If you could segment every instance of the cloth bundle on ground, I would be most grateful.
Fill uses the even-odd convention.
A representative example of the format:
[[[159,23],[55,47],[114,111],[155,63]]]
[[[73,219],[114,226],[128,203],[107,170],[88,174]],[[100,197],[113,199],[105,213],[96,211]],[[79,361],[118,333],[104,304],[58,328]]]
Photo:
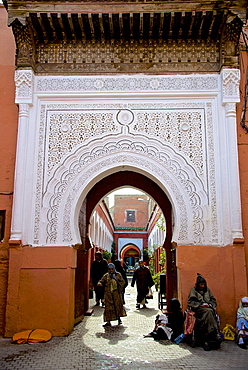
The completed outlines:
[[[195,324],[196,323],[195,312],[191,310],[187,310],[186,312],[186,316],[184,326],[184,335],[187,336],[192,334],[194,330]]]
[[[227,340],[235,340],[236,332],[235,328],[231,325],[230,324],[226,324],[226,325],[223,330],[224,339]]]
[[[52,335],[48,330],[42,329],[37,329],[33,330],[26,330],[15,334],[12,339],[12,343],[22,344],[27,343],[34,343],[45,342],[49,341],[52,337]]]
[[[151,287],[149,287],[149,290],[147,296],[146,294],[146,299],[153,299],[153,293]]]

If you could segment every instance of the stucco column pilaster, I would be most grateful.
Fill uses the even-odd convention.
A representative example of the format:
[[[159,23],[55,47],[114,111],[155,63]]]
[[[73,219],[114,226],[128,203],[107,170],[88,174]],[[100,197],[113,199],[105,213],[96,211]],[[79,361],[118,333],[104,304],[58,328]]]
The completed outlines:
[[[23,222],[22,224],[23,216],[24,188],[25,184],[27,155],[29,116],[29,109],[33,102],[33,82],[34,76],[32,70],[17,70],[15,75],[16,93],[16,97],[15,101],[19,106],[18,131],[17,139],[16,158],[15,169],[14,192],[13,207],[12,211],[11,240],[22,240]]]
[[[229,187],[228,185],[230,208],[231,227],[233,239],[243,237],[242,231],[241,212],[240,187],[239,176],[238,155],[236,117],[236,103],[239,102],[239,93],[240,71],[236,69],[223,69],[221,73],[222,75],[222,102],[225,109],[225,128],[226,147],[228,178]]]

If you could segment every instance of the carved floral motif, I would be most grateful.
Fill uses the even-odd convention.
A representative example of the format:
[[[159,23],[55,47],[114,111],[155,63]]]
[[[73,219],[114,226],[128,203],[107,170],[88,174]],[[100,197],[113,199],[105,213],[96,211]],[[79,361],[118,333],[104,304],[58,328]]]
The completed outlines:
[[[130,132],[136,134],[142,134],[151,137],[156,137],[164,142],[169,143],[175,148],[176,148],[191,160],[198,169],[200,174],[202,174],[204,165],[203,156],[203,132],[202,128],[203,122],[203,111],[183,110],[168,110],[164,111],[160,110],[152,111],[147,110],[143,112],[137,112],[135,122],[130,129]]]
[[[48,136],[47,159],[48,174],[50,174],[51,169],[58,165],[63,157],[72,151],[74,147],[81,145],[86,141],[93,138],[102,137],[120,133],[119,125],[114,122],[113,112],[109,111],[97,111],[99,112],[89,111],[79,112],[71,110],[69,112],[59,111],[50,113],[48,123],[47,121],[49,132]]]
[[[37,91],[40,92],[62,92],[66,91],[70,92],[89,91],[131,91],[170,91],[174,90],[178,91],[201,91],[208,90],[212,91],[218,89],[218,79],[216,75],[204,75],[200,76],[163,76],[165,77],[134,76],[130,77],[106,76],[72,77],[74,76],[56,78],[58,77],[37,77]]]
[[[35,226],[35,243],[39,244],[39,233],[40,209],[45,190],[49,183],[49,175],[52,169],[61,168],[61,162],[63,158],[68,158],[69,153],[74,153],[72,157],[75,158],[76,153],[81,149],[90,138],[94,138],[96,145],[97,131],[100,135],[101,139],[111,133],[117,137],[122,133],[123,122],[128,125],[132,136],[142,135],[151,138],[153,137],[176,149],[178,153],[183,152],[183,157],[188,156],[199,176],[203,176],[203,157],[202,144],[204,128],[203,113],[204,104],[200,103],[157,103],[130,103],[130,108],[128,103],[92,104],[49,104],[41,106],[40,125],[40,134],[38,175]],[[70,165],[70,171],[62,176],[61,183],[56,185],[56,193],[50,203],[51,207],[47,214],[48,219],[47,242],[55,243],[57,239],[57,214],[62,197],[70,181],[76,176],[83,171],[84,182],[95,171],[99,170],[99,164],[93,165],[97,159],[111,153],[121,153],[126,150],[133,152],[130,161],[140,166],[146,164],[145,157],[154,158],[155,162],[159,161],[181,183],[189,197],[194,216],[194,241],[199,243],[204,240],[203,233],[204,227],[203,216],[204,212],[200,205],[202,201],[196,191],[195,185],[189,179],[193,176],[186,173],[183,166],[168,156],[170,150],[168,146],[168,152],[160,153],[157,148],[146,147],[134,142],[127,144],[123,147],[120,141],[116,143],[112,142],[102,148],[98,146],[90,153],[86,152],[74,166]],[[180,220],[179,237],[182,242],[188,238],[188,226],[186,206],[177,186],[164,172],[163,176],[175,193],[180,211]],[[64,242],[70,241],[71,235],[69,219],[72,210],[69,206],[73,201],[76,194],[72,194],[67,201],[64,215],[63,238]],[[48,132],[47,161],[45,164],[43,155],[44,145],[44,132]],[[143,118],[142,104],[148,108],[156,108],[155,112],[151,111]],[[155,171],[154,162],[145,166],[151,173]],[[111,158],[111,163],[120,163],[121,156]],[[101,162],[102,166],[110,164],[110,159]],[[85,171],[83,167],[93,162],[89,170]],[[135,157],[142,152],[144,156],[142,160]],[[47,174],[48,183],[44,182],[44,170]],[[162,126],[159,135],[155,125]],[[122,123],[118,123],[117,116],[121,117]],[[79,182],[82,186],[83,180],[81,175]],[[157,168],[158,174],[161,175],[161,169]],[[195,151],[194,145],[201,150]],[[189,109],[190,104],[194,109]],[[129,112],[126,118],[125,112]],[[123,117],[119,116],[122,111]],[[183,106],[188,108],[183,110]]]
[[[240,71],[236,69],[223,69],[222,74],[222,86],[223,102],[226,102],[231,101],[232,103],[240,101],[239,100],[239,89],[240,75]]]
[[[192,243],[218,243],[221,237],[219,232],[216,191],[216,163],[214,145],[213,108],[213,100],[198,100],[189,99],[185,101],[161,99],[151,100],[138,99],[103,101],[95,99],[86,103],[57,103],[49,102],[41,105],[40,112],[39,147],[34,240],[36,244],[40,243],[40,223],[46,224],[46,243],[56,243],[60,240],[69,244],[75,236],[72,229],[71,220],[75,200],[89,180],[112,166],[127,165],[144,170],[160,179],[176,202],[178,222],[177,242],[184,243],[189,237]],[[37,78],[37,90],[42,93],[71,92],[111,92],[135,91],[152,92],[154,88],[158,92],[177,91],[207,91],[211,94],[218,89],[218,76],[164,76],[160,77],[150,76],[131,77],[127,76],[70,77],[51,77]],[[239,78],[238,72],[234,70],[222,70],[223,96],[235,100]],[[208,216],[210,226],[205,227]],[[229,99],[228,104],[233,104]]]
[[[34,76],[32,71],[30,70],[17,70],[15,73],[16,96],[16,101],[17,103],[21,102],[32,103],[33,93]]]

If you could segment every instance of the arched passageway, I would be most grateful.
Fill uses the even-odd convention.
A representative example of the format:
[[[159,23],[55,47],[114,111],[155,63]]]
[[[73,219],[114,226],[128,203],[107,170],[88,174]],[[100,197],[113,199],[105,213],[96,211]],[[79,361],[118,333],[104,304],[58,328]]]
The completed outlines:
[[[128,266],[134,266],[136,262],[140,259],[141,255],[140,251],[138,247],[132,244],[127,244],[129,245],[124,246],[121,251],[120,254],[120,259],[125,262]]]
[[[167,300],[169,301],[172,297],[177,295],[177,277],[174,256],[171,245],[172,231],[172,209],[170,201],[162,189],[152,180],[142,174],[130,171],[120,171],[107,176],[95,184],[88,193],[82,205],[80,213],[79,226],[82,242],[84,246],[83,250],[79,249],[77,255],[78,262],[76,271],[75,294],[75,314],[78,318],[82,313],[82,309],[87,312],[88,306],[88,288],[89,256],[90,242],[87,235],[90,218],[94,209],[100,200],[108,193],[114,189],[124,186],[131,186],[139,189],[150,195],[160,207],[165,219],[166,225],[166,237],[163,246],[165,248],[167,257],[166,263],[167,279]],[[82,286],[83,288],[84,294],[82,294]]]

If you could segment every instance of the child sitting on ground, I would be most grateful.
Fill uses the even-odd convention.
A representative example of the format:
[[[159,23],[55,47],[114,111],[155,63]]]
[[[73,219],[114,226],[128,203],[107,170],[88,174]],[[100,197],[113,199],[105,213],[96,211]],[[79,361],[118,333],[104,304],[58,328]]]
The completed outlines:
[[[156,340],[160,340],[171,339],[172,331],[172,329],[171,328],[167,326],[168,320],[167,316],[164,314],[160,313],[156,316],[155,321],[155,325],[153,331],[146,335],[143,336],[146,337],[152,337]]]
[[[183,333],[184,316],[181,309],[180,303],[177,298],[170,299],[170,307],[169,311],[164,313],[160,313],[156,316],[154,328],[152,332],[143,337],[152,337],[157,340],[171,339],[173,341],[181,334]]]

